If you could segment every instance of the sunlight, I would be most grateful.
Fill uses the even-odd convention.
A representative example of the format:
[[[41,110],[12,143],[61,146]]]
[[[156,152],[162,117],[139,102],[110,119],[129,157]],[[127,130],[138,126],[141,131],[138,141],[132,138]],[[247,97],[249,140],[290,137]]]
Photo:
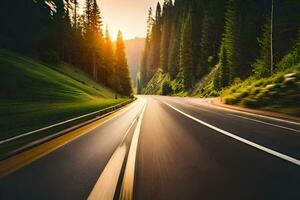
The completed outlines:
[[[104,25],[108,24],[111,36],[114,41],[117,35],[118,30],[122,31],[125,40],[131,39],[137,37],[145,37],[146,31],[146,23],[147,13],[150,6],[155,8],[158,0],[98,0],[99,8],[100,6],[101,15]],[[79,0],[81,11],[83,10],[85,0]],[[161,4],[164,0],[160,0]]]

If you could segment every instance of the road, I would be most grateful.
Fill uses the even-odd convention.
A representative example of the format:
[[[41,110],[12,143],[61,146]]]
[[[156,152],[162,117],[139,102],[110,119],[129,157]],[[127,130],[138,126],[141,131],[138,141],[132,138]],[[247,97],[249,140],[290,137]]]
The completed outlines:
[[[150,96],[141,96],[137,101],[111,119],[101,124],[90,132],[33,162],[17,171],[1,178],[0,183],[0,199],[114,199],[162,200],[228,199],[300,199],[300,123],[298,123],[245,113],[213,106],[207,99],[202,99]]]

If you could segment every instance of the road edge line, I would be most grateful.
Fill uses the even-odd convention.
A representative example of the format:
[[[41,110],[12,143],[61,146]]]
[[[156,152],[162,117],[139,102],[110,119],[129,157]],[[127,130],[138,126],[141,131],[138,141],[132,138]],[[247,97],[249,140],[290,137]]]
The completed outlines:
[[[117,111],[107,116],[96,121],[79,128],[63,135],[48,141],[32,148],[8,158],[0,161],[0,178],[8,175],[36,161],[60,148],[69,143],[87,134],[92,130],[98,127],[103,125],[124,113],[128,110],[133,106],[139,102],[135,101],[133,104],[129,104],[128,107],[124,107]],[[41,150],[42,147],[45,150]]]
[[[218,100],[219,101],[214,100],[210,100],[210,105],[211,105],[218,109],[232,111],[230,112],[240,113],[248,115],[257,116],[263,118],[272,120],[282,122],[299,126],[300,124],[299,117],[289,116],[285,116],[279,117],[281,116],[275,116],[258,113],[253,110],[255,109],[247,108],[243,109],[243,108],[236,106],[226,104],[222,103]],[[281,113],[271,112],[278,115],[285,115],[287,114]],[[264,111],[262,110],[261,110],[262,112]],[[246,109],[248,110],[245,110]]]
[[[228,115],[236,117],[242,119],[255,122],[271,126],[279,128],[286,130],[287,130],[300,133],[300,130],[295,129],[279,125],[267,122],[262,121],[260,120],[254,119],[247,117],[240,116],[235,114],[228,114]],[[295,135],[294,133],[293,135]]]
[[[300,166],[300,160],[294,158],[284,154],[271,149],[255,143],[240,137],[229,132],[221,129],[205,122],[198,119],[176,108],[169,104],[164,102],[165,104],[174,110],[187,117],[201,124],[222,134],[239,141],[243,143],[253,147],[267,153],[272,155],[278,158],[280,158],[284,160],[294,164]]]

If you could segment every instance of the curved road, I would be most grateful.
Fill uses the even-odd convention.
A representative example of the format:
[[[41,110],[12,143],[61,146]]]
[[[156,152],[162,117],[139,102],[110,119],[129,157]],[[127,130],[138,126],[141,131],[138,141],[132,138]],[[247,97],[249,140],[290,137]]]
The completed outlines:
[[[102,195],[105,187],[104,193],[111,191],[110,199],[126,199],[150,200],[229,199],[300,199],[300,124],[271,118],[244,113],[212,106],[207,99],[148,96],[141,96],[138,100],[115,117],[104,123],[99,124],[97,128],[15,172],[0,179],[0,199],[87,199],[109,199],[108,196]],[[131,191],[131,195],[122,195],[126,187]],[[128,177],[132,181],[131,185],[125,181]],[[132,166],[133,173],[126,169]]]

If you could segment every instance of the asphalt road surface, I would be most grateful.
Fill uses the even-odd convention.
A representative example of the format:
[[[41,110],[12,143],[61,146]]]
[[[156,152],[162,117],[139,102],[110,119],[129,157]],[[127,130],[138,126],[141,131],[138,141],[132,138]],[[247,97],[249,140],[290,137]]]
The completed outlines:
[[[117,186],[112,190],[114,199],[127,199],[121,195],[125,184],[132,189],[132,198],[140,200],[157,200],[238,199],[261,199],[300,200],[300,124],[216,107],[210,104],[208,99],[201,99],[149,96],[141,96],[138,100],[115,117],[100,125],[89,133],[71,142],[15,172],[0,179],[0,199],[88,199],[94,199],[91,194],[98,194],[109,185]],[[133,182],[131,186],[125,181],[128,177],[128,172]],[[134,172],[130,174],[127,169],[130,164]]]

